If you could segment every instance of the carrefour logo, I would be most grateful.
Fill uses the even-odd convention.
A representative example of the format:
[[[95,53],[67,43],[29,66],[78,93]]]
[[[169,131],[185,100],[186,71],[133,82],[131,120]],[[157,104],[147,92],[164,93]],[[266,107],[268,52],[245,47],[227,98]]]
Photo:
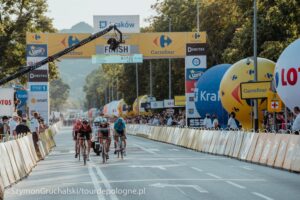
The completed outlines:
[[[162,35],[160,37],[156,37],[153,42],[154,42],[155,45],[160,47],[163,48],[167,47],[168,46],[172,43],[172,39],[168,36]]]
[[[69,36],[64,38],[61,42],[66,48],[69,47],[70,47],[80,42],[80,40],[75,36],[71,35]],[[66,45],[66,41],[67,39],[67,43]]]
[[[41,36],[39,34],[35,34],[31,37],[35,40],[36,40],[36,41],[41,39]]]

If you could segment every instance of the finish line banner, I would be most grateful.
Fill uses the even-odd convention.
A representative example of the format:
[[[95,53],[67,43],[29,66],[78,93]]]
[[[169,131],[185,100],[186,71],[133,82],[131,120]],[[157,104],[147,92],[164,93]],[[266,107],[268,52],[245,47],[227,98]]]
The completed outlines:
[[[93,55],[92,58],[92,63],[95,64],[109,64],[134,63],[143,63],[143,55],[141,54],[136,54],[132,55]]]
[[[206,44],[206,32],[194,33],[196,32],[162,32],[160,33],[134,33],[122,34],[125,41],[124,46],[128,46],[132,47],[135,54],[143,54],[144,59],[154,59],[177,58],[185,58],[186,54],[186,45],[193,43]],[[55,33],[27,33],[26,40],[27,44],[43,44],[48,46],[48,55],[52,55],[67,48],[76,44],[85,38],[89,37],[92,34],[77,34]],[[63,58],[91,58],[92,56],[97,54],[96,51],[97,47],[102,46],[107,46],[107,40],[115,35],[108,35],[98,38],[91,42],[63,56]]]

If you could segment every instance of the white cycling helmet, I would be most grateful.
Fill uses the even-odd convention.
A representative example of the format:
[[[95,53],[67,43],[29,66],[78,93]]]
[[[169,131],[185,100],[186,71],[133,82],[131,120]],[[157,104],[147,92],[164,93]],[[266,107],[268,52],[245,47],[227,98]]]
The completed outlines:
[[[108,122],[109,121],[105,118],[102,118],[100,122],[100,124],[104,124]]]

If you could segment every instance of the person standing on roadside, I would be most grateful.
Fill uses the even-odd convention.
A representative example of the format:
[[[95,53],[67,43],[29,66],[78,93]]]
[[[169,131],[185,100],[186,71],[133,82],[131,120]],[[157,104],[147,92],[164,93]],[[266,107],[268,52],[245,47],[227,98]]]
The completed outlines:
[[[16,128],[19,123],[19,119],[20,117],[16,114],[18,113],[13,113],[13,115],[11,119],[10,119],[8,123],[10,132],[10,137],[12,138],[17,135],[16,130]]]
[[[33,116],[30,120],[30,131],[31,131],[34,143],[36,149],[38,149],[38,145],[37,143],[39,139],[39,123],[38,118],[39,116],[37,112],[35,112],[34,111]]]
[[[234,130],[238,129],[238,128],[235,117],[235,113],[233,112],[230,113],[230,119],[229,117],[228,121],[227,125],[228,123],[228,128],[232,130]]]

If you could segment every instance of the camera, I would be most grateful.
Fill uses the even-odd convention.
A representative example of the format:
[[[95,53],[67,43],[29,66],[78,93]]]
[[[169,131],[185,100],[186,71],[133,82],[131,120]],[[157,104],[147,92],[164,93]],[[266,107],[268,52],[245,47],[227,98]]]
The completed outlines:
[[[108,38],[107,44],[109,44],[109,50],[110,48],[113,52],[114,51],[118,48],[119,44],[119,42],[114,38],[110,38],[109,40]]]

